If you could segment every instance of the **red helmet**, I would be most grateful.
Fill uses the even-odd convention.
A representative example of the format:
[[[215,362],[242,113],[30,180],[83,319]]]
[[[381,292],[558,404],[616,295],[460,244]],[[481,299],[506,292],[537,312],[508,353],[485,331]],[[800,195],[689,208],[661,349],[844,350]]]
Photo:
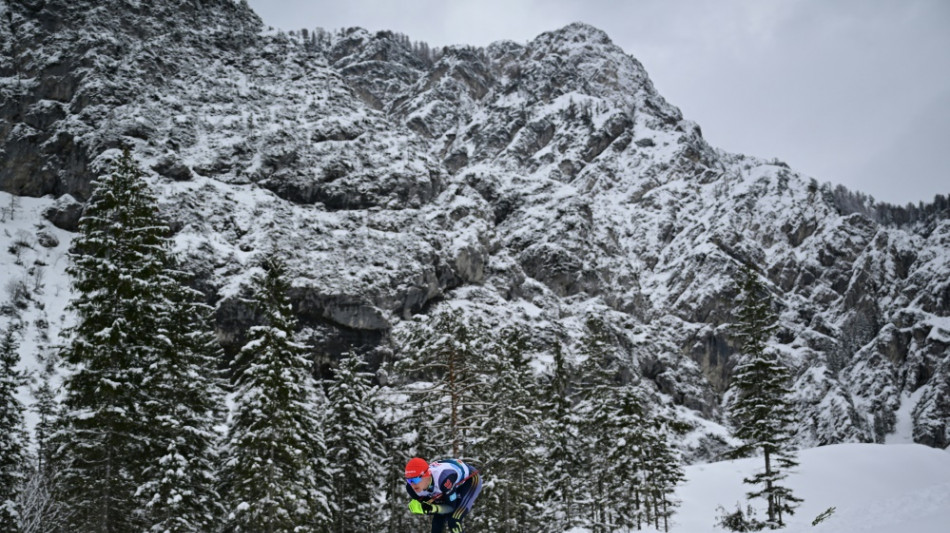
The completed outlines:
[[[429,473],[429,465],[427,461],[421,458],[417,457],[410,459],[405,468],[405,478],[411,478],[428,475]]]

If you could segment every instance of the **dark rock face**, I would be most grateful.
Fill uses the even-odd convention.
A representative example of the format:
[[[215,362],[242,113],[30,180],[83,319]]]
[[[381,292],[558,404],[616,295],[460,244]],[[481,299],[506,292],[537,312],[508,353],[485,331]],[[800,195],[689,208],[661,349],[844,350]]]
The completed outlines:
[[[933,371],[933,377],[922,386],[928,387],[915,408],[914,419],[913,438],[915,442],[934,447],[944,449],[950,446],[950,425],[947,421],[950,416],[950,383],[947,379],[950,373],[946,356],[947,352],[950,348],[950,344],[942,343],[932,358],[935,367]]]
[[[519,261],[526,274],[542,282],[557,295],[562,297],[575,295],[581,292],[599,293],[602,288],[596,278],[596,274],[585,270],[581,259],[567,250],[558,246],[542,244],[531,245],[520,254]]]
[[[59,228],[74,232],[93,181],[120,148],[128,145],[147,171],[199,287],[215,306],[219,340],[233,354],[257,319],[241,300],[253,255],[276,245],[295,274],[292,300],[318,367],[353,348],[377,363],[392,355],[392,334],[408,319],[446,301],[463,300],[491,324],[514,324],[536,333],[540,346],[583,336],[583,316],[598,315],[640,375],[658,393],[715,421],[722,415],[718,399],[729,385],[738,345],[731,335],[735,274],[744,263],[757,268],[773,294],[781,320],[772,346],[795,371],[802,444],[880,440],[895,427],[897,408],[915,391],[914,439],[935,446],[947,446],[950,420],[948,352],[950,213],[940,198],[916,217],[886,209],[901,225],[881,223],[873,207],[796,174],[785,164],[725,153],[707,145],[700,130],[656,92],[642,66],[597,29],[579,23],[541,35],[527,44],[500,42],[487,47],[419,48],[398,34],[357,29],[307,35],[261,34],[258,16],[231,0],[148,2],[37,0],[6,3],[0,12],[0,82],[0,190],[18,195],[60,198],[43,216]]]
[[[306,320],[325,320],[352,330],[387,331],[392,327],[379,309],[375,308],[372,304],[352,295],[323,295],[308,291],[294,298],[299,302],[295,306],[298,313]]]
[[[190,181],[193,177],[193,171],[172,153],[160,158],[157,163],[152,166],[152,170],[161,175],[176,181]]]
[[[217,328],[217,337],[229,357],[233,357],[240,349],[247,338],[246,334],[249,329],[260,322],[248,302],[237,298],[227,298],[217,303],[215,314],[215,321]]]
[[[52,207],[44,212],[44,217],[57,227],[69,231],[74,232],[78,231],[79,221],[83,211],[84,205],[76,200],[71,196],[67,194],[60,197]]]

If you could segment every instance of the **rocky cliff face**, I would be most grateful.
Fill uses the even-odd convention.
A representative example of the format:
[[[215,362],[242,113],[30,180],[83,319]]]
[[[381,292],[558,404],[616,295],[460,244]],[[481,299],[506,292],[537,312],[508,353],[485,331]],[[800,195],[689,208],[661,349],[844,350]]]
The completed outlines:
[[[898,225],[879,223],[862,211],[842,209],[841,192],[803,177],[782,163],[725,153],[707,145],[699,128],[656,92],[642,66],[597,29],[579,23],[541,35],[525,45],[502,41],[485,48],[453,47],[431,52],[390,31],[372,34],[361,29],[293,34],[266,31],[247,6],[227,0],[140,2],[128,1],[0,0],[0,190],[19,196],[50,196],[49,222],[72,230],[91,181],[126,144],[143,163],[174,225],[181,253],[215,306],[222,343],[232,351],[253,319],[241,302],[246,267],[253,254],[275,244],[285,252],[296,274],[294,297],[305,335],[322,358],[356,347],[377,363],[392,354],[391,335],[406,319],[446,300],[462,302],[494,324],[520,323],[533,332],[540,363],[554,339],[573,346],[588,315],[603,317],[617,345],[635,360],[642,375],[677,404],[717,421],[735,347],[729,335],[733,276],[744,263],[762,272],[780,308],[781,327],[774,346],[796,371],[802,445],[847,441],[880,441],[893,430],[899,407],[913,401],[914,440],[938,447],[950,445],[950,226],[945,200]]]

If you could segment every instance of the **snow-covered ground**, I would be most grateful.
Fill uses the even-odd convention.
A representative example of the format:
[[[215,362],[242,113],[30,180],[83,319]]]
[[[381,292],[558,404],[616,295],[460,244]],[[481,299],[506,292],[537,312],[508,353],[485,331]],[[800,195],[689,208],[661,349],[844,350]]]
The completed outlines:
[[[950,530],[950,452],[912,444],[886,445],[864,444],[842,444],[811,449],[799,452],[800,465],[788,479],[788,486],[804,501],[793,516],[787,518],[786,533],[943,533]],[[745,508],[744,494],[749,487],[741,481],[761,467],[761,459],[745,459],[686,467],[687,480],[677,492],[682,504],[674,518],[673,532],[695,533],[722,531],[714,526],[720,505],[731,513],[739,502]],[[811,521],[833,506],[834,511],[829,518],[814,526]],[[756,506],[760,520],[764,517],[764,509],[760,501]],[[587,533],[584,528],[576,528],[568,533]]]
[[[920,400],[926,390],[922,387],[910,394],[906,393],[902,394],[900,406],[895,414],[896,419],[894,432],[886,436],[885,441],[888,444],[908,444],[913,443],[913,425],[912,412],[914,408]]]
[[[29,391],[37,386],[42,369],[41,356],[50,356],[55,352],[57,343],[61,341],[60,332],[70,325],[71,316],[65,309],[71,297],[71,279],[66,275],[67,253],[74,234],[55,227],[42,216],[43,211],[54,204],[53,198],[16,197],[0,191],[0,332],[5,332],[7,327],[18,327],[17,343],[21,370],[29,374],[31,381],[29,388],[20,388],[19,400],[28,408],[35,402]],[[35,411],[27,408],[24,419],[31,433],[37,419]]]

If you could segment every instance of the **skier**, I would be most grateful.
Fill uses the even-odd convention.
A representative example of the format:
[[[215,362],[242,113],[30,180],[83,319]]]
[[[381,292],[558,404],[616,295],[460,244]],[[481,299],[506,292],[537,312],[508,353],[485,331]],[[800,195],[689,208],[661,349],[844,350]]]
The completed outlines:
[[[477,468],[456,459],[445,459],[429,464],[426,460],[417,457],[410,459],[405,468],[405,476],[407,484],[407,491],[412,499],[409,504],[410,513],[433,515],[431,533],[442,533],[444,527],[447,533],[462,533],[462,519],[471,509],[481,489],[481,482]]]

